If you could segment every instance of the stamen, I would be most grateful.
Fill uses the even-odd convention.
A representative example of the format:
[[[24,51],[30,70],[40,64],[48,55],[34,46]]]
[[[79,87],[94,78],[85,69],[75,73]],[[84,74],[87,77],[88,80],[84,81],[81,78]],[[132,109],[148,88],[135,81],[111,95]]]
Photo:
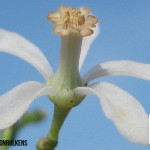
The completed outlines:
[[[55,28],[54,32],[57,34],[63,35],[63,36],[67,35],[71,32],[74,32],[80,35],[81,36],[88,36],[92,34],[93,32],[93,30],[91,28],[95,27],[95,25],[98,21],[98,19],[96,17],[89,14],[91,10],[85,7],[80,8],[82,9],[74,9],[70,7],[61,6],[58,11],[54,13],[54,12],[49,14],[48,19],[53,23],[56,25]],[[60,27],[59,28],[59,29],[56,28]],[[84,31],[84,35],[83,33]]]

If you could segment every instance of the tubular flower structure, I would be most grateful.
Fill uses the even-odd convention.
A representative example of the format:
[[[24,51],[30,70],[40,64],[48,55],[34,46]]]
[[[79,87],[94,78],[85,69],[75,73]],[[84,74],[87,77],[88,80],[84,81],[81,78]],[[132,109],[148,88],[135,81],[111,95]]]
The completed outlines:
[[[83,101],[87,94],[95,95],[99,98],[100,104],[104,112],[105,116],[111,120],[122,135],[130,141],[134,143],[143,144],[148,144],[148,116],[144,109],[138,100],[125,91],[113,84],[104,82],[90,84],[89,82],[99,77],[114,75],[122,75],[135,77],[147,80],[150,80],[150,65],[127,60],[119,60],[102,63],[90,68],[81,78],[80,71],[86,55],[93,41],[97,36],[99,32],[98,19],[94,16],[90,14],[90,9],[85,7],[78,9],[74,9],[70,7],[60,6],[59,10],[51,13],[48,15],[48,19],[55,25],[54,29],[54,33],[61,35],[61,47],[59,65],[57,71],[54,73],[51,66],[39,48],[21,36],[16,33],[7,31],[2,29],[0,31],[0,51],[8,53],[17,56],[33,65],[43,76],[45,79],[45,83],[41,83],[34,81],[25,82],[12,89],[5,94],[0,96],[0,129],[6,128],[14,124],[25,112],[33,101],[40,96],[46,95],[54,103],[55,111],[52,127],[48,136],[52,141],[57,141],[59,131],[55,131],[60,129],[63,122],[69,111]],[[58,123],[59,127],[55,129],[55,125]],[[58,115],[64,116],[59,118]]]

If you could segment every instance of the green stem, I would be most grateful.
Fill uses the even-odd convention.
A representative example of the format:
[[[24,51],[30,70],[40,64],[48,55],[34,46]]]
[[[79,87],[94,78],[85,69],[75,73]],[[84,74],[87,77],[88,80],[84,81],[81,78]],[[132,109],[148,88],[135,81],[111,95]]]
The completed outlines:
[[[2,131],[2,140],[12,140],[13,138],[14,132],[13,127],[9,127],[11,128],[8,128]],[[1,150],[8,150],[9,146],[1,146]]]
[[[35,111],[31,113],[26,113],[19,121],[12,126],[8,128],[4,129],[0,135],[0,140],[5,140],[9,141],[11,140],[15,140],[16,136],[19,131],[20,130],[25,126],[30,124],[31,123],[35,123],[39,121],[40,121],[46,117],[44,116],[46,116],[44,112],[40,111]],[[0,146],[0,150],[8,150],[9,148],[9,146]]]
[[[56,145],[57,147],[59,133],[62,126],[65,120],[71,109],[59,107],[60,106],[55,105],[54,108],[54,113],[51,127],[48,135],[47,138],[40,139],[38,143],[37,144],[37,150],[55,150]]]
[[[62,108],[55,105],[54,110],[54,114],[51,127],[50,131],[48,135],[49,142],[50,140],[52,144],[52,146],[54,145],[56,146],[57,144],[59,132],[63,124],[63,123],[67,116],[70,110],[71,109],[66,108]]]

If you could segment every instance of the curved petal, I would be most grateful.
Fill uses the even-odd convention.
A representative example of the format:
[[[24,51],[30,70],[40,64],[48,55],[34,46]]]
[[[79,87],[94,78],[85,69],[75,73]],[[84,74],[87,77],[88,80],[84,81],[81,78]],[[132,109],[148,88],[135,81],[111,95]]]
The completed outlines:
[[[51,67],[49,63],[46,58],[40,50],[40,49],[30,42],[23,37],[16,33],[7,31],[2,29],[0,29],[0,51],[3,52],[4,52],[17,56],[26,61],[32,65],[47,79],[52,73],[53,72]]]
[[[144,110],[142,106],[134,97],[130,95],[125,91],[114,85],[109,83],[101,83],[99,84],[95,84],[90,87],[80,87],[75,89],[75,93],[78,94],[90,94],[97,95],[99,98],[104,112],[107,118],[108,118],[113,121],[113,122],[122,135],[128,139],[130,141],[134,143],[141,144],[148,144],[149,139],[148,135],[149,131],[148,126],[148,116]]]
[[[119,60],[121,61],[112,61],[101,64],[99,64],[93,67],[89,70],[87,72],[83,77],[84,82],[86,83],[96,78],[104,76],[113,75],[118,75],[131,76],[144,79],[146,80],[150,80],[150,64],[146,64],[137,62],[124,60]]]
[[[88,36],[83,38],[81,50],[80,59],[79,64],[79,68],[80,70],[84,62],[86,56],[91,45],[97,36],[98,36],[99,32],[99,25],[97,24],[95,28],[91,29],[94,31],[92,35]]]
[[[8,127],[15,123],[25,112],[33,101],[35,99],[39,97],[39,96],[51,94],[51,95],[55,94],[56,90],[52,88],[38,82],[32,81],[28,82],[26,82],[21,84],[9,91],[5,94],[1,96],[0,97],[0,130]]]

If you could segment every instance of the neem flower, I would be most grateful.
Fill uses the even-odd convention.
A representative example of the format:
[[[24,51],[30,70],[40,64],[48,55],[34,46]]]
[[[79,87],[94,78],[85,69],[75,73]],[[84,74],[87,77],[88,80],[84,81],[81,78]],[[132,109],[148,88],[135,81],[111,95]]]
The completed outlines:
[[[113,121],[115,125],[122,135],[132,142],[140,144],[148,144],[148,116],[141,104],[135,98],[125,91],[113,84],[104,82],[92,84],[88,83],[96,78],[111,75],[126,75],[141,78],[146,80],[150,80],[150,65],[126,60],[116,61],[112,61],[97,65],[92,68],[82,77],[79,72],[92,42],[97,37],[99,30],[97,22],[99,22],[97,18],[90,14],[90,10],[84,7],[79,9],[75,9],[68,7],[60,6],[59,11],[53,12],[48,15],[48,19],[55,25],[54,29],[54,33],[61,35],[61,48],[59,64],[57,71],[53,73],[52,68],[43,54],[37,47],[18,34],[4,30],[0,30],[0,51],[8,53],[17,56],[33,65],[43,76],[45,79],[45,83],[40,83],[36,81],[31,81],[23,83],[19,85],[0,97],[0,129],[3,129],[12,125],[23,115],[33,100],[43,95],[47,95],[52,102],[54,103],[55,109],[53,124],[47,139],[57,142],[59,130],[65,118],[71,109],[81,103],[85,99],[86,94],[90,94],[98,96],[100,103],[107,118]],[[58,129],[54,127],[58,125]]]

